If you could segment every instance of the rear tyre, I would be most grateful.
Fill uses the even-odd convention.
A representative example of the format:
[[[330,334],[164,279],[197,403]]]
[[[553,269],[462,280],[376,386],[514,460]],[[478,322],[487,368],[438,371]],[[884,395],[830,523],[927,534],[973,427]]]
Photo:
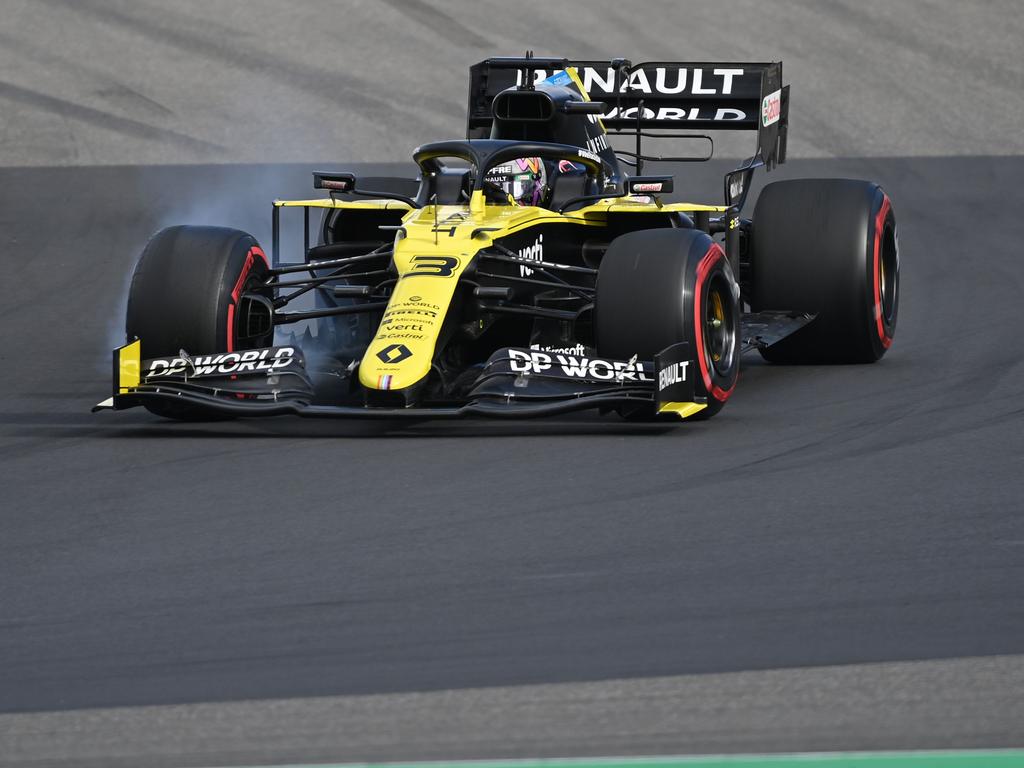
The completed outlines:
[[[267,304],[247,297],[257,295],[270,299],[270,290],[263,287],[269,267],[263,251],[251,235],[234,229],[202,226],[175,226],[160,231],[150,239],[135,268],[129,293],[126,322],[127,339],[140,338],[145,358],[175,356],[183,349],[191,355],[227,352],[272,345],[273,331]],[[168,402],[152,402],[144,406],[157,415],[180,420],[221,418],[198,406]]]
[[[707,407],[694,418],[708,418],[720,410],[736,385],[739,367],[739,307],[735,280],[722,248],[703,232],[679,229],[659,229],[633,232],[614,239],[599,266],[595,307],[595,334],[599,355],[615,359],[628,359],[635,355],[642,360],[652,360],[656,354],[675,343],[688,342],[699,365],[695,391],[707,393]],[[646,406],[621,412],[626,418],[649,420],[657,417],[652,407]]]
[[[786,180],[767,185],[759,196],[753,217],[753,253],[752,306],[757,311],[778,310],[817,314],[816,318],[798,332],[761,351],[764,358],[777,363],[873,363],[882,357],[891,345],[896,326],[899,298],[899,257],[895,216],[889,198],[878,185],[864,181],[837,179]]]

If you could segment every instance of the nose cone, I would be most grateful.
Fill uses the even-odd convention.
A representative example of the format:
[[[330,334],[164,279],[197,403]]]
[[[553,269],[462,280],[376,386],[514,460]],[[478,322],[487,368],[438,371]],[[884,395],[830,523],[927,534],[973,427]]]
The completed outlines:
[[[461,275],[472,260],[469,234],[475,225],[464,206],[439,206],[435,225],[435,211],[429,206],[417,211],[417,216],[405,224],[406,236],[396,242],[394,262],[400,276],[375,336],[359,365],[359,381],[368,390],[402,390],[419,384],[430,372],[438,338]],[[443,225],[444,237],[437,237]]]

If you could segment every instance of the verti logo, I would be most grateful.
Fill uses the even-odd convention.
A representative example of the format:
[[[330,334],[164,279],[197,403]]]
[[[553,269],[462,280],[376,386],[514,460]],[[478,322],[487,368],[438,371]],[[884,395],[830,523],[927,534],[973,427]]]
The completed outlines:
[[[404,345],[395,343],[388,346],[379,351],[376,356],[381,361],[388,364],[396,364],[403,361],[412,356],[412,352]]]

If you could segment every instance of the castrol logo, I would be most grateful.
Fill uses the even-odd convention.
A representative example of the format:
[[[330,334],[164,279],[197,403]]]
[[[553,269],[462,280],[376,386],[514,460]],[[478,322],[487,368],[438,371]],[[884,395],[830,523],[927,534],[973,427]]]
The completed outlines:
[[[781,112],[781,90],[776,90],[763,98],[761,111],[762,125],[766,127],[775,123],[779,120]]]

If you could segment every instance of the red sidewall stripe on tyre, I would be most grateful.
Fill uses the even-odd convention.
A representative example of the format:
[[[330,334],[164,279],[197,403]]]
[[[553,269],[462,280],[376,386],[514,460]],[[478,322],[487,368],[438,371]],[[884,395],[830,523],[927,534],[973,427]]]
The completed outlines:
[[[235,307],[239,300],[246,281],[256,258],[261,258],[268,267],[266,256],[262,249],[258,246],[252,246],[248,252],[240,275],[231,293],[232,300],[227,309],[226,352],[234,352],[234,321]]]
[[[875,231],[873,265],[874,303],[874,314],[876,322],[876,327],[879,338],[884,348],[889,348],[892,342],[892,338],[886,332],[882,303],[881,290],[880,254],[885,222],[890,209],[890,202],[888,196],[883,194],[883,201],[875,220]],[[897,279],[893,275],[891,279]]]
[[[704,353],[702,311],[704,283],[707,275],[718,260],[725,258],[724,251],[716,242],[709,249],[698,265],[694,289],[694,325],[696,348],[696,354],[704,383],[706,391],[721,403],[727,400],[735,386],[735,380],[727,389],[723,389],[714,383],[706,357]]]

